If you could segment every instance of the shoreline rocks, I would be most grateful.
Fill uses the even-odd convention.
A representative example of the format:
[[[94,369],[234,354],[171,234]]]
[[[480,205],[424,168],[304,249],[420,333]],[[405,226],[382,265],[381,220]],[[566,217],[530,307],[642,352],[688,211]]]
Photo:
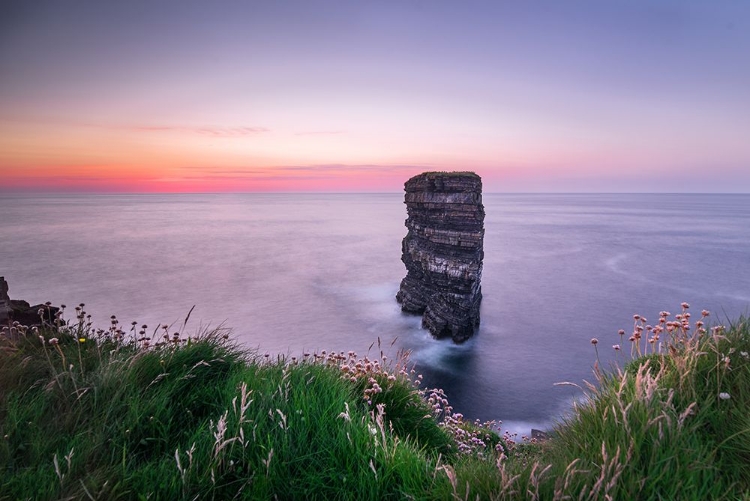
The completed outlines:
[[[402,259],[407,269],[407,274],[396,297],[404,312],[423,314],[422,325],[438,338],[450,337],[459,344],[472,336],[480,321],[481,285],[484,227],[484,210],[481,193],[481,178],[472,172],[427,172],[409,179],[405,184],[405,201],[408,217],[405,223],[408,232],[402,243]]]
[[[4,276],[0,276],[0,329],[4,326],[10,327],[15,322],[28,327],[37,326],[42,325],[43,321],[52,324],[57,315],[59,308],[45,304],[30,305],[27,301],[10,299],[9,292],[9,286]],[[42,314],[40,316],[40,310],[42,310]]]

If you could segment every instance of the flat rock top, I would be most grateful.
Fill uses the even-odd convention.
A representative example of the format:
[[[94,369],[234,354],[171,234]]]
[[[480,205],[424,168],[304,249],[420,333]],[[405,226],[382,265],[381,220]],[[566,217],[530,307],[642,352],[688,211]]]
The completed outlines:
[[[406,193],[415,192],[465,193],[481,193],[482,185],[480,176],[472,172],[425,172],[409,179],[405,184],[405,189]]]

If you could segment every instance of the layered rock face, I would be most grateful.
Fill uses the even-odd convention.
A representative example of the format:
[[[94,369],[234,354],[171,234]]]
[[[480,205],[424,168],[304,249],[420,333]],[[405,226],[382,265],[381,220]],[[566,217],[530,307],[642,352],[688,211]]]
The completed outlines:
[[[480,321],[481,285],[484,227],[484,210],[481,193],[481,177],[471,172],[454,172],[450,173],[428,172],[409,179],[405,184],[405,200],[408,216],[406,223],[408,232],[402,243],[402,259],[407,269],[407,275],[402,281],[396,298],[405,312],[423,314],[422,325],[438,338],[450,337],[456,342],[462,342],[472,336]]]

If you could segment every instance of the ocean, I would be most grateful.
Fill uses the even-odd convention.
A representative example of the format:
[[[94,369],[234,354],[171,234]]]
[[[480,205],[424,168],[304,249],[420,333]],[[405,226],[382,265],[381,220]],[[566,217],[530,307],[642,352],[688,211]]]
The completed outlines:
[[[0,195],[0,275],[7,277],[11,298],[73,306],[84,302],[96,325],[106,328],[113,313],[125,326],[136,320],[154,330],[158,324],[180,325],[194,305],[187,331],[224,324],[238,342],[261,353],[297,356],[308,350],[378,352],[378,343],[393,359],[398,351],[409,351],[411,362],[424,379],[423,386],[444,388],[456,411],[471,419],[503,420],[503,428],[522,433],[550,426],[568,411],[582,391],[554,383],[591,381],[596,355],[590,339],[595,338],[603,367],[626,360],[630,348],[615,352],[619,328],[631,332],[634,313],[656,320],[661,309],[678,313],[682,301],[690,303],[693,314],[709,309],[712,322],[724,323],[750,311],[750,195],[635,194],[485,194],[486,225],[481,325],[475,337],[463,345],[433,338],[420,327],[420,317],[403,314],[394,298],[406,270],[399,259],[406,215],[402,193],[385,194],[150,194],[124,195]]]

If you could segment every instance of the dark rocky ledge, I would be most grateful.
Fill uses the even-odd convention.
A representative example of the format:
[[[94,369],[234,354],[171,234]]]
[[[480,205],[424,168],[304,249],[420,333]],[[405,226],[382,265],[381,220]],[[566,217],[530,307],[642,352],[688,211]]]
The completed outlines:
[[[408,232],[402,243],[402,259],[407,269],[407,275],[402,281],[396,298],[404,311],[423,315],[422,324],[437,338],[450,337],[456,342],[462,342],[472,336],[480,321],[481,285],[484,227],[484,211],[481,192],[481,178],[472,172],[427,172],[409,179],[405,184],[405,201],[408,217],[405,222]]]
[[[41,325],[45,322],[51,324],[57,315],[59,308],[46,304],[39,304],[31,306],[29,303],[23,300],[12,300],[9,296],[9,287],[4,277],[0,277],[0,330],[3,327],[12,327],[13,323],[17,322],[21,325],[29,327]]]

